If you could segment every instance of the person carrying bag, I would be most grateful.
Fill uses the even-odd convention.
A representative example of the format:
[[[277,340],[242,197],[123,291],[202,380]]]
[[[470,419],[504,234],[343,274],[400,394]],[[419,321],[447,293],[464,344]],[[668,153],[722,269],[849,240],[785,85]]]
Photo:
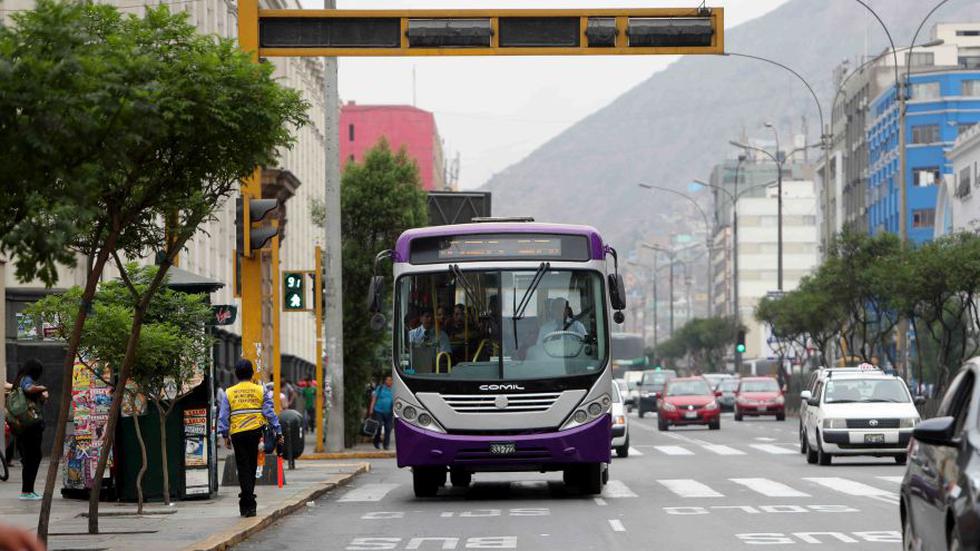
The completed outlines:
[[[42,408],[43,402],[47,397],[47,388],[39,383],[43,370],[42,364],[37,359],[30,359],[21,366],[13,383],[13,389],[6,400],[7,421],[15,435],[23,466],[22,489],[19,499],[30,501],[40,500],[41,496],[36,493],[34,485],[42,457],[42,440],[45,427]]]
[[[374,421],[373,445],[376,449],[380,449],[382,441],[380,428],[384,430],[383,445],[385,450],[389,450],[391,433],[393,422],[393,405],[394,405],[392,388],[393,380],[391,375],[384,378],[384,383],[378,386],[373,392],[369,411],[370,416],[364,423],[362,430],[368,430],[369,421]]]

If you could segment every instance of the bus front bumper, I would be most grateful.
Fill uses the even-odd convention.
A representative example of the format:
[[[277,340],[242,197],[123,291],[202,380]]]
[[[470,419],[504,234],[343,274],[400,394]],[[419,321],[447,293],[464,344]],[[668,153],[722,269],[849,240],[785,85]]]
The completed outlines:
[[[611,459],[611,419],[608,413],[589,423],[564,431],[532,434],[500,435],[469,435],[445,434],[422,430],[399,419],[395,419],[396,454],[398,467],[429,466],[441,466],[458,467],[471,471],[550,471],[561,470],[570,465],[586,463],[608,463]],[[491,444],[514,443],[514,452],[504,455],[492,454]]]

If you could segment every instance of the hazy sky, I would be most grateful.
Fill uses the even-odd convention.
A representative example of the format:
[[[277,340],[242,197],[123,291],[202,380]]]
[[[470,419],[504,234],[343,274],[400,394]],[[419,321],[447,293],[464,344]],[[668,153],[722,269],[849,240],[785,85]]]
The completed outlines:
[[[520,159],[573,123],[609,103],[621,94],[673,61],[676,57],[611,56],[607,57],[541,57],[529,58],[455,57],[442,59],[424,58],[341,58],[339,70],[341,100],[366,104],[411,104],[413,100],[413,68],[415,75],[415,104],[420,108],[434,112],[448,158],[460,154],[460,186],[465,189],[480,186],[494,174]],[[426,0],[337,0],[340,9],[422,8],[495,8],[660,7],[687,7],[700,5],[700,0],[557,0],[534,2],[527,0]],[[726,28],[767,13],[787,0],[714,0],[707,4],[726,8]],[[323,6],[315,0],[303,0],[307,7]]]

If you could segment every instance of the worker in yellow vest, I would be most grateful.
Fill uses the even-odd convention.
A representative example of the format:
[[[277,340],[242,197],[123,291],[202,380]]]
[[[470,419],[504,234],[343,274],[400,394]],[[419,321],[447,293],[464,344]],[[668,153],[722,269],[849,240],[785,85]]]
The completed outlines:
[[[228,388],[220,398],[219,405],[218,431],[225,440],[226,446],[234,449],[238,479],[240,487],[239,504],[241,516],[253,518],[256,514],[256,498],[254,491],[260,441],[267,423],[272,426],[276,435],[278,449],[282,449],[283,437],[278,417],[275,412],[271,394],[260,385],[252,382],[254,372],[252,364],[247,358],[237,361],[234,372],[239,383]]]

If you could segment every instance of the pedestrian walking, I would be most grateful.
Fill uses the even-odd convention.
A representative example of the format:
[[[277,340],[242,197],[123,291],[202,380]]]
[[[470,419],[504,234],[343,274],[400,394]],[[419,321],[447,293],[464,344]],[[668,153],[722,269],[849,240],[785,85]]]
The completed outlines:
[[[305,410],[307,421],[307,427],[309,431],[314,431],[316,423],[316,394],[317,382],[312,378],[307,378],[305,387],[303,388],[302,393],[305,404]]]
[[[388,450],[390,445],[390,439],[393,421],[393,394],[392,389],[393,379],[390,375],[385,377],[383,384],[377,386],[373,392],[369,410],[379,422],[381,426],[375,434],[373,443],[376,449],[380,449],[382,440],[381,430],[384,430],[383,443],[384,450]]]
[[[260,385],[252,382],[254,371],[251,361],[243,359],[236,363],[234,372],[239,383],[228,388],[219,407],[218,431],[225,440],[226,447],[234,449],[236,467],[240,488],[239,501],[240,515],[244,517],[255,517],[257,504],[254,490],[258,460],[259,446],[266,424],[270,424],[276,435],[277,449],[281,450],[284,442],[279,420],[275,412],[271,394]]]
[[[34,501],[42,499],[35,491],[35,482],[42,457],[42,440],[45,427],[42,412],[42,406],[48,395],[47,388],[39,383],[43,370],[42,364],[35,358],[26,361],[19,369],[13,383],[13,394],[7,401],[9,420],[16,437],[17,448],[20,454],[23,467],[22,484],[20,500]]]

